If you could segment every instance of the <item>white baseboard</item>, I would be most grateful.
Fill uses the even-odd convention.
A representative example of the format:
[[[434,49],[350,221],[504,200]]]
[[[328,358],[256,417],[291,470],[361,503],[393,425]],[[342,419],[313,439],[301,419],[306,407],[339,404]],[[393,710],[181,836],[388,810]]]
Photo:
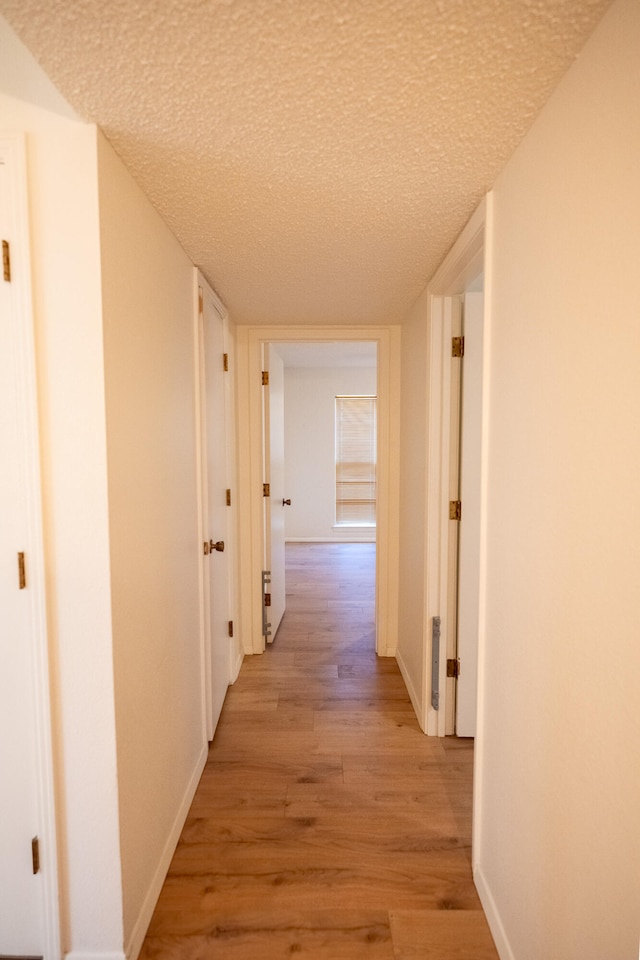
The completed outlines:
[[[232,664],[232,675],[230,681],[231,686],[238,679],[243,661],[245,655],[243,651],[239,649],[236,656],[235,660]]]
[[[286,543],[344,543],[348,542],[365,543],[375,543],[376,539],[375,535],[371,536],[365,536],[348,535],[344,536],[322,537],[286,537]]]
[[[97,952],[75,951],[64,954],[65,960],[126,960],[126,956],[124,952]]]
[[[126,947],[126,960],[136,960],[140,952],[157,902],[190,807],[200,780],[208,755],[208,744],[204,743],[202,747],[178,810],[155,873]],[[124,960],[125,955],[101,955],[95,955],[95,960]],[[90,956],[70,956],[65,960],[93,960]]]
[[[496,947],[500,960],[517,960],[509,942],[494,899],[480,866],[476,865],[474,869],[474,880]]]
[[[424,728],[422,725],[422,708],[420,698],[413,684],[410,674],[405,665],[400,651],[396,651],[395,657],[408,692],[419,723],[424,733]]]

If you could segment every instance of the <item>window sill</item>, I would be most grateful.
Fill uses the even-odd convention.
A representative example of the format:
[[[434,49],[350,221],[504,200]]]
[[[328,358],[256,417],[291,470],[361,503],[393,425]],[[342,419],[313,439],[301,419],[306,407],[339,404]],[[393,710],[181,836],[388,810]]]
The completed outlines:
[[[337,523],[333,524],[333,529],[349,529],[353,528],[376,529],[376,523],[366,523],[348,522],[343,523]]]

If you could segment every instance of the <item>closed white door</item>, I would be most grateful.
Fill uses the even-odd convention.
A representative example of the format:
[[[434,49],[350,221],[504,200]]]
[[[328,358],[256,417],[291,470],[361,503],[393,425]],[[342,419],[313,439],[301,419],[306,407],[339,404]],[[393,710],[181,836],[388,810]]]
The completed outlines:
[[[16,276],[25,266],[17,261],[11,173],[0,144],[0,236],[8,245],[5,250],[13,259],[12,272],[13,280],[9,279],[9,266],[0,276],[0,552],[0,955],[44,955],[42,874],[34,872],[32,860],[32,840],[39,836],[39,758],[38,747],[33,592],[30,568],[34,559],[28,548],[29,536],[26,482],[24,402],[24,346],[19,324],[26,321],[16,297]],[[24,553],[24,577],[18,558]]]
[[[284,362],[272,343],[265,347],[265,363],[268,367],[269,381],[264,394],[264,424],[265,474],[268,478],[270,493],[265,499],[265,563],[271,580],[266,589],[270,596],[270,606],[266,610],[269,626],[268,642],[274,639],[284,613],[286,600],[285,571],[285,501],[287,497],[284,485]]]
[[[460,498],[462,505],[462,518],[459,525],[458,574],[457,654],[460,662],[460,674],[457,680],[456,701],[456,734],[461,737],[474,737],[476,730],[477,693],[477,659],[478,651],[480,586],[479,581],[481,460],[483,358],[483,295],[479,293],[466,293],[463,304],[464,357],[462,367],[460,448]]]
[[[228,374],[225,358],[225,317],[221,315],[219,302],[208,286],[201,283],[201,345],[203,364],[201,370],[202,387],[204,394],[202,417],[203,433],[203,492],[204,531],[203,540],[205,583],[205,628],[207,635],[207,718],[209,739],[213,738],[231,677],[230,606],[230,530],[229,515],[231,495],[227,429],[228,405],[225,378]]]

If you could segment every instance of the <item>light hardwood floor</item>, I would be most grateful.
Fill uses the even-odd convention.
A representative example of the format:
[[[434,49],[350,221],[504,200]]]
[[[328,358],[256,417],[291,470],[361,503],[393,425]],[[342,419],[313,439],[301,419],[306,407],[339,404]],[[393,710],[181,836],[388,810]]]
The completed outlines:
[[[494,960],[498,958],[471,877],[470,849],[472,741],[428,738],[421,734],[395,660],[374,656],[374,546],[360,544],[288,544],[287,549],[287,612],[274,642],[262,657],[246,657],[238,680],[229,692],[200,784],[149,929],[140,960],[271,960],[294,957],[330,960]]]

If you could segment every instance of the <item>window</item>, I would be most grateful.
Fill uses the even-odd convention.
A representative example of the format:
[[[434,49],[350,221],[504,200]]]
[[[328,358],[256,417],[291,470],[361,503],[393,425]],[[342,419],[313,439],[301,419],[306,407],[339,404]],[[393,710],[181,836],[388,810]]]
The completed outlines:
[[[335,401],[336,477],[336,525],[376,525],[376,396],[338,396]]]

